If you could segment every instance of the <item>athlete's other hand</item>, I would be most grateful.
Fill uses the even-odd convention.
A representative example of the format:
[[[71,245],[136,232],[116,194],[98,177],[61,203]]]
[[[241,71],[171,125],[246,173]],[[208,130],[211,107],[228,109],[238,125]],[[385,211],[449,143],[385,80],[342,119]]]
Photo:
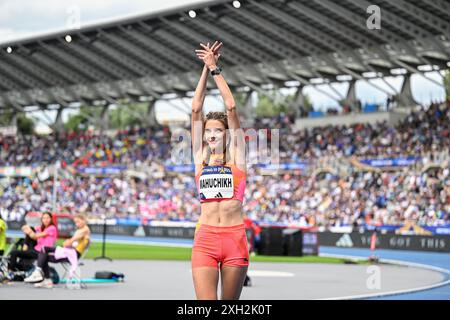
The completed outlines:
[[[215,42],[211,48],[211,49],[214,53],[214,55],[216,63],[217,63],[221,55],[219,52],[219,50],[223,47],[223,43],[221,42],[215,41]]]

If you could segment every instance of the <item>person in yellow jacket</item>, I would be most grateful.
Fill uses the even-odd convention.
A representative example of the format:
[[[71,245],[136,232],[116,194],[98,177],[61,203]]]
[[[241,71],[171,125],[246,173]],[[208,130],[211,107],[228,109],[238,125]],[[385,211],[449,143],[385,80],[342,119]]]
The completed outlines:
[[[6,222],[2,219],[1,214],[0,216],[0,256],[4,256],[3,255],[6,248],[6,234],[7,226]]]

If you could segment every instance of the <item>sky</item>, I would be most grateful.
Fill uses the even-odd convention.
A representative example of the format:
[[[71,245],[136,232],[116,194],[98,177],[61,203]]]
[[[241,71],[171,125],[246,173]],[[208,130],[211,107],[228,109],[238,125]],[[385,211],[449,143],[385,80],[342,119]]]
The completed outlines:
[[[0,43],[4,43],[9,41],[51,32],[65,30],[77,25],[81,27],[94,23],[148,13],[156,12],[196,3],[208,2],[208,0],[199,0],[195,1],[185,0],[106,0],[0,0]],[[426,104],[433,100],[443,100],[445,95],[444,89],[420,75],[412,75],[412,86],[414,97],[418,102]],[[357,96],[363,102],[384,103],[387,97],[386,93],[360,80],[357,84]],[[306,87],[304,93],[308,95],[317,109],[324,109],[330,106],[337,106],[337,102],[313,87]],[[186,118],[182,114],[170,105],[164,102],[158,102],[156,106],[157,118],[161,120],[172,118]],[[220,110],[224,107],[220,99],[213,97],[207,97],[205,104],[205,111]],[[386,79],[393,87],[399,90],[402,83],[402,77]],[[332,85],[344,97],[348,87],[346,83]],[[178,101],[172,102],[185,110],[189,110],[190,100],[184,98],[184,102]],[[369,80],[387,91],[392,92],[391,88],[380,80]],[[443,78],[436,72],[432,72],[426,75],[441,83]],[[335,92],[325,86],[320,88],[333,96],[337,96]],[[46,122],[45,117],[40,113],[32,115],[39,118],[41,122]],[[48,112],[48,117],[52,118],[56,116],[55,112]],[[69,116],[70,112],[65,112],[63,116],[64,121]]]

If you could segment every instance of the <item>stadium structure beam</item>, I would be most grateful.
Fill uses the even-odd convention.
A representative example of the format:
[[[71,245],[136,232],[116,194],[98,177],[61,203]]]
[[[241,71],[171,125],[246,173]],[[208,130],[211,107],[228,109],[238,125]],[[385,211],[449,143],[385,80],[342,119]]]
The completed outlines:
[[[85,48],[85,47],[76,41],[72,41],[70,44],[70,49],[76,52],[83,57],[83,60],[86,65],[88,64],[94,66],[98,72],[102,74],[104,78],[108,79],[113,78],[132,78],[137,75],[133,72],[129,71],[119,64],[112,62],[112,58],[105,56],[105,50],[100,49],[102,48],[102,44],[99,44],[99,39],[89,44],[90,49]],[[97,47],[97,50],[103,50],[101,54],[92,49]]]
[[[170,100],[166,99],[163,99],[162,95],[150,89],[147,90],[152,93],[151,94],[151,95],[154,99],[156,104],[156,100],[163,100],[179,111],[189,116],[190,116],[190,113],[188,111],[184,110],[175,104]]]
[[[140,22],[139,26],[150,33],[146,35],[141,32],[141,30],[134,28],[130,30],[121,26],[118,27],[122,32],[126,34],[132,38],[136,41],[145,46],[145,48],[151,52],[155,52],[160,55],[165,57],[169,57],[172,62],[180,68],[186,68],[190,70],[194,68],[198,65],[190,59],[186,58],[186,56],[181,54],[175,50],[171,50],[165,46],[159,41],[151,37],[154,30],[148,25],[144,22]]]
[[[197,61],[194,53],[195,47],[191,47],[191,45],[187,43],[184,38],[179,37],[179,36],[162,29],[159,29],[153,32],[157,37],[162,37],[166,40],[171,41],[175,45],[188,54],[187,56],[192,56],[192,61]],[[178,23],[166,20],[167,19],[162,18],[164,23],[169,25],[170,27],[174,28],[186,37],[196,37],[199,39],[205,39],[208,37],[201,34],[196,30],[187,27],[180,26]],[[195,89],[195,84],[193,83],[197,81],[196,74],[195,76],[191,73],[182,75],[184,80],[189,83],[189,87],[185,86],[181,91],[189,91]],[[229,67],[225,73],[232,75],[231,82],[236,78],[235,74],[231,70]],[[235,55],[231,52],[227,52],[231,55],[226,54],[227,60],[231,58],[229,57]],[[195,78],[195,80],[189,80],[189,74],[190,76]],[[212,84],[212,81],[208,81],[209,88]],[[233,61],[236,65],[237,61]],[[189,28],[189,32],[188,33],[187,28]],[[232,85],[236,84],[230,83]]]
[[[234,64],[239,66],[228,68],[224,73],[229,74],[235,79],[240,79],[243,77],[239,75],[246,74],[246,73],[251,74],[250,67],[249,65],[243,66],[242,62],[242,58],[238,55],[232,50],[225,51],[225,48],[222,55],[225,59],[229,60]],[[231,47],[236,46],[234,43],[238,42],[240,46],[244,46],[248,47],[247,49],[254,51],[254,49],[239,40],[233,39],[233,36],[227,33],[213,25],[208,24],[207,22],[197,25],[198,21],[190,21],[194,24],[199,27],[205,27],[211,32],[221,35],[223,39],[227,41],[225,44],[226,47]],[[187,27],[181,26],[178,23],[165,20],[165,22],[187,37],[192,37],[198,39],[207,39],[208,35],[204,35],[197,30],[192,29],[188,25]],[[253,70],[253,77],[257,74],[260,79],[262,75],[254,69]],[[194,50],[196,47],[190,48],[185,44],[186,50]],[[180,38],[179,37],[172,35],[176,39]],[[183,43],[183,40],[180,41]]]
[[[396,59],[395,62],[407,70],[412,73],[415,73],[420,75],[427,80],[439,86],[440,87],[445,88],[445,86],[441,83],[437,81],[426,76],[424,72],[412,67],[406,63],[401,61],[398,59]]]
[[[266,3],[262,3],[258,2],[252,0],[251,3],[265,12],[271,16],[287,24],[301,34],[307,39],[323,39],[322,46],[327,48],[330,52],[338,50],[342,50],[349,49],[342,43],[344,42],[338,40],[314,27],[300,20],[296,19],[290,15]],[[323,49],[322,53],[325,51]]]
[[[394,32],[386,28],[382,28],[382,32],[368,32],[366,24],[366,17],[360,15],[353,12],[334,2],[327,0],[313,0],[313,2],[321,6],[325,9],[331,10],[335,14],[347,21],[351,26],[356,28],[362,32],[368,37],[372,37],[378,41],[386,43],[394,42],[399,42],[404,40]],[[366,11],[367,6],[362,10]]]
[[[394,88],[385,78],[386,77],[381,77],[380,79],[395,93],[393,94],[397,94],[400,92]]]
[[[0,95],[3,100],[3,106],[8,106],[8,104],[15,110],[19,112],[25,112],[24,108],[13,99],[11,99],[5,94],[0,94]]]
[[[426,6],[447,16],[448,17],[447,21],[449,21],[450,19],[450,4],[447,2],[443,0],[421,0],[422,3]]]
[[[194,19],[189,23],[195,24],[198,29],[203,30],[207,29],[210,34],[214,34],[214,37],[219,37],[219,41],[225,40],[223,52],[223,56],[231,60],[235,64],[240,66],[245,65],[254,64],[260,62],[265,62],[270,60],[271,56],[264,51],[259,49],[253,45],[249,44],[247,41],[243,41],[235,32],[233,32],[228,28],[221,28],[205,19],[201,21]],[[207,12],[208,17],[216,19],[222,19],[221,17],[217,18],[210,12]]]
[[[66,104],[62,98],[57,91],[61,91],[61,88],[57,89],[52,89],[51,86],[65,85],[61,80],[54,81],[54,75],[36,66],[37,64],[32,63],[26,60],[19,54],[13,54],[13,55],[2,53],[1,55],[6,61],[10,60],[14,61],[15,67],[19,69],[23,74],[31,74],[32,76],[43,84],[43,87],[51,87],[48,89],[40,89],[51,99],[43,100],[49,103],[53,97],[57,102],[61,104]]]
[[[191,64],[193,64],[192,70],[200,69],[203,65],[199,60],[198,64],[195,61],[199,59],[194,55],[194,49],[196,49],[191,43],[187,43],[185,39],[162,29],[159,29],[154,32],[157,36],[162,38],[173,43],[176,48],[181,52],[189,52],[189,55],[185,55],[191,57]],[[189,83],[195,83],[198,79],[198,75],[192,71],[184,75],[186,78],[190,78]],[[208,83],[208,87],[211,87],[213,82],[209,78]],[[224,73],[229,73],[230,69],[228,68]],[[191,89],[196,88],[194,84]],[[190,89],[185,91],[191,91]]]
[[[372,39],[339,22],[331,19],[320,11],[313,10],[303,4],[299,2],[288,2],[288,6],[300,14],[305,15],[313,20],[324,28],[336,32],[343,38],[347,41],[352,43],[358,47],[367,47],[376,46],[379,44]]]
[[[92,86],[95,90],[98,96],[98,98],[101,98],[110,103],[113,104],[117,103],[117,98],[118,100],[121,96],[122,92],[120,88],[118,88],[117,84],[113,84],[105,82],[101,82],[97,83],[94,83]]]
[[[48,45],[41,41],[39,43],[44,49],[63,61],[67,66],[67,68],[74,70],[81,74],[85,80],[85,83],[105,81],[108,81],[108,77],[105,74],[98,72],[96,68],[91,66],[87,65],[84,60],[77,57],[75,57],[66,50],[64,50],[55,46]],[[75,48],[72,45],[71,48]]]
[[[446,21],[442,19],[437,15],[433,15],[412,3],[402,0],[398,0],[392,1],[380,0],[383,2],[391,6],[395,7],[399,10],[406,13],[410,16],[419,21],[423,24],[428,26],[430,28],[439,30],[443,34],[450,34],[450,24],[448,20]]]
[[[51,74],[56,75],[65,82],[66,85],[55,90],[59,91],[63,90],[64,92],[68,91],[71,96],[75,99],[79,96],[78,95],[73,88],[70,87],[70,84],[76,84],[76,78],[72,78],[64,66],[52,60],[39,52],[34,53],[29,55],[32,60],[38,63],[33,64],[39,64],[43,65],[46,69],[50,71]],[[67,97],[63,100],[72,100]],[[27,49],[22,46],[23,50]],[[78,77],[74,74],[73,75],[74,77]]]
[[[401,30],[405,34],[412,38],[423,37],[423,38],[432,36],[428,31],[414,23],[408,20],[403,18],[399,15],[394,14],[387,10],[383,10],[382,13],[383,18],[382,21],[383,26],[382,30],[386,29],[386,25],[391,28]],[[367,8],[373,4],[365,0],[346,0],[357,7],[362,10],[366,11]],[[388,3],[391,5],[391,2]]]
[[[390,95],[392,94],[388,91],[369,81],[368,79],[352,71],[345,67],[342,67],[341,69],[353,77],[357,79],[362,80],[371,86],[388,95]]]
[[[242,32],[250,39],[251,39],[250,43],[253,42],[253,47],[256,48],[260,47],[262,49],[266,52],[269,52],[273,59],[293,58],[299,56],[297,52],[288,46],[283,46],[273,41],[274,40],[267,36],[263,32],[259,32],[232,18],[224,15],[219,18],[219,21],[225,25],[227,30],[233,30],[236,32]]]
[[[46,113],[47,110],[42,105],[38,105],[39,109],[42,113],[41,113],[43,117],[44,117],[46,121],[47,120],[46,124],[50,127],[52,127],[52,123],[54,123],[54,119],[53,121]]]
[[[338,96],[341,100],[345,98],[344,97],[338,90],[337,92],[337,89],[333,87],[333,82],[329,82],[325,84]]]
[[[94,100],[98,97],[98,93],[95,88],[86,84],[79,84],[71,86],[71,87],[75,93],[78,99],[78,100],[82,100],[79,102],[83,102],[86,100],[90,100],[90,101]]]
[[[30,77],[26,74],[7,63],[3,60],[0,60],[0,70],[8,75],[10,79],[15,79],[13,80],[23,85],[21,87],[37,88],[41,88],[41,84],[36,80]]]
[[[147,64],[144,66],[140,63],[133,67],[129,63],[129,59],[125,60],[128,68],[132,68],[134,70],[139,67],[145,71],[144,74],[142,71],[138,71],[140,75],[144,75],[155,76],[162,73],[167,72],[174,72],[175,68],[171,65],[155,56],[150,54],[145,50],[126,39],[120,36],[113,34],[107,33],[100,30],[99,31],[103,38],[108,40],[114,43],[120,47],[120,51],[126,51],[129,56],[133,57],[138,58]]]
[[[47,52],[47,56],[38,50],[31,55],[41,62],[45,61],[45,65],[49,67],[53,72],[56,72],[64,77],[71,80],[74,84],[81,83],[85,83],[89,82],[94,79],[81,73],[76,71],[76,69],[70,68],[66,65],[70,64],[67,61],[63,60],[64,63],[60,63],[57,59],[59,58],[59,55],[54,53],[50,50],[51,46],[48,46],[42,43],[41,42],[40,46],[44,52]]]
[[[0,59],[0,71],[6,72],[11,78],[16,79],[19,83],[21,82],[25,84],[25,86],[29,86],[36,81],[30,78],[19,70],[15,70],[9,65],[4,63]],[[24,89],[21,93],[27,98],[30,103],[35,103],[40,104],[36,101],[40,99],[40,101],[44,103],[49,103],[50,100],[48,95],[43,90],[37,89],[41,86],[37,85],[33,87],[37,88],[25,91]]]
[[[19,90],[20,88],[20,86],[12,80],[3,76],[1,77],[0,78],[0,92],[4,91],[8,91]],[[1,90],[1,88],[3,88],[6,90]]]
[[[280,37],[288,44],[293,47],[297,50],[304,55],[308,55],[314,52],[321,52],[321,49],[309,42],[300,37],[294,33],[287,29],[282,28],[277,25],[273,23],[269,23],[258,15],[252,13],[248,10],[236,10],[236,15],[240,16],[246,19],[256,26],[257,26],[260,31],[265,30],[265,32],[275,34]],[[300,55],[297,52],[295,55],[296,56]]]
[[[26,91],[19,91],[15,90],[13,91],[7,92],[3,94],[3,95],[11,105],[22,108],[22,105],[30,104],[33,103],[33,99],[30,94]]]
[[[66,84],[60,79],[55,79],[56,77],[54,75],[39,67],[39,65],[24,59],[21,55],[17,53],[13,54],[7,54],[0,50],[0,56],[4,61],[8,61],[14,64],[16,68],[31,75],[36,79],[42,83],[44,87],[56,86]]]
[[[295,72],[288,71],[289,74],[293,79],[298,81],[305,86],[308,85],[312,87],[316,90],[320,92],[328,97],[333,100],[337,102],[339,102],[340,99],[335,97],[328,92],[318,87],[314,84],[313,84],[308,80],[294,73]]]
[[[228,33],[224,30],[218,27],[211,24],[204,19],[201,21],[197,21],[197,19],[192,19],[189,24],[195,25],[196,29],[193,29],[190,25],[186,24],[182,25],[176,22],[170,21],[166,19],[162,18],[162,22],[163,21],[171,27],[185,36],[190,38],[194,41],[201,39],[203,39],[199,41],[210,41],[226,39],[225,45],[222,54],[224,58],[229,60],[233,64],[238,65],[249,62],[242,59],[248,54],[240,55],[236,54],[238,46],[245,46],[245,43],[244,43],[232,35]],[[209,34],[213,34],[221,39],[211,39],[211,37],[201,32],[201,28],[206,28]],[[191,48],[187,47],[190,52],[194,53],[194,50],[200,46],[193,42]],[[228,47],[234,49],[227,50]],[[238,42],[238,45],[233,44]]]
[[[373,71],[380,75],[391,75],[391,68],[408,66],[407,71],[420,74],[436,84],[441,85],[416,68],[423,63],[446,69],[450,53],[447,43],[450,33],[449,2],[440,0],[379,0],[375,3],[382,8],[382,30],[369,30],[366,26],[368,0],[347,0],[338,2],[329,0],[304,0],[262,1],[250,0],[239,10],[231,6],[231,1],[221,1],[196,6],[197,18],[187,18],[187,8],[179,8],[163,14],[145,15],[131,19],[95,25],[72,32],[73,42],[63,41],[67,31],[9,43],[14,50],[12,55],[1,53],[0,105],[26,106],[34,103],[41,108],[44,103],[50,109],[58,103],[67,107],[67,102],[102,99],[111,103],[121,96],[133,99],[148,92],[147,87],[161,94],[173,91],[179,94],[191,91],[198,77],[194,70],[202,64],[195,57],[193,43],[199,41],[225,40],[222,57],[226,67],[224,72],[233,88],[243,85],[241,79],[257,86],[290,80],[289,71],[307,80],[318,76],[337,94],[332,85],[343,66],[360,75],[366,71]],[[389,91],[398,92],[382,77]],[[221,21],[226,28],[219,28],[216,21]],[[208,89],[213,88],[213,82],[208,80]],[[164,74],[172,65],[175,70]]]
[[[60,68],[61,64],[58,63],[48,57],[44,55],[40,52],[37,51],[29,54],[30,59],[33,61],[35,65],[39,64],[43,66],[48,72],[61,79],[62,79],[67,86],[71,84],[76,84],[79,77],[75,78],[71,77],[68,73],[64,72],[64,68]]]
[[[124,51],[114,48],[114,47],[103,42],[97,42],[93,45],[100,50],[105,57],[105,60],[113,62],[113,64],[120,67],[120,69],[125,70],[127,76],[118,76],[119,80],[122,79],[133,79],[149,75],[151,76],[153,73],[152,69],[145,65],[139,62],[129,58],[129,54],[124,54]]]
[[[166,61],[156,55],[151,56],[148,53],[126,40],[117,36],[102,33],[103,37],[115,42],[121,46],[123,50],[127,51],[130,56],[140,57],[142,59],[148,59],[152,61],[150,64],[158,64],[160,72],[169,73],[172,79],[171,83],[174,83],[173,87],[184,87],[187,91],[194,86],[189,81],[189,80],[181,75],[175,75],[176,69]],[[104,50],[104,53],[119,62],[125,63],[127,67],[142,76],[151,75],[156,75],[154,67],[149,68],[131,59],[120,51],[113,47],[109,47],[108,50]],[[106,44],[101,44],[106,46]]]

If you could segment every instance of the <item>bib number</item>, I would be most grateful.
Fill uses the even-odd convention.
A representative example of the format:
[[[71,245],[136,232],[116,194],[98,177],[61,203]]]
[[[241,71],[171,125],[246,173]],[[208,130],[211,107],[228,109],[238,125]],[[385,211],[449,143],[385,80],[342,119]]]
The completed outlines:
[[[234,183],[233,178],[232,171],[230,167],[220,166],[208,166],[204,167],[201,175],[199,179],[199,187],[200,199],[204,200],[215,199],[230,199],[233,197],[234,189]]]

